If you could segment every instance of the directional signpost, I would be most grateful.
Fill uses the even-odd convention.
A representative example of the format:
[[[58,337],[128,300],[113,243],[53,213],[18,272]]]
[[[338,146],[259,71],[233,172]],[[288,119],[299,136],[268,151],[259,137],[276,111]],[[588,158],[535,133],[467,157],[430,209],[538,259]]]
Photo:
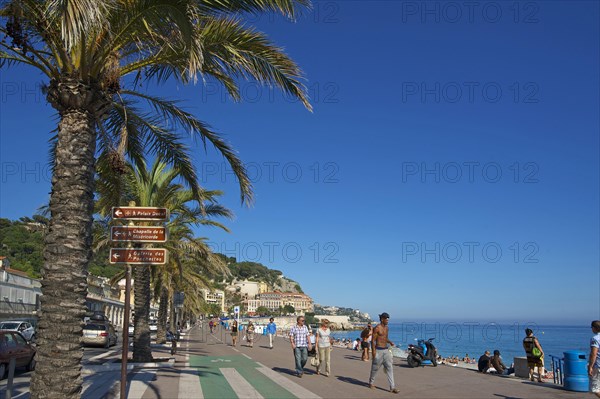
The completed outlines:
[[[125,310],[123,328],[123,348],[121,374],[121,399],[126,397],[128,347],[128,331],[130,307],[131,273],[131,265],[165,265],[168,261],[168,250],[161,248],[134,248],[133,243],[165,243],[168,238],[168,232],[165,226],[135,226],[132,221],[169,221],[170,214],[168,208],[126,206],[128,207],[113,207],[111,212],[113,220],[129,221],[129,226],[111,226],[111,241],[116,242],[127,243],[127,248],[110,248],[109,260],[110,264],[122,264],[126,266]]]
[[[157,265],[161,265],[166,264],[168,257],[167,249],[142,249],[120,248],[110,248],[110,258],[109,262],[112,264],[119,264],[142,265],[148,264]]]
[[[167,208],[145,207],[112,207],[112,218],[115,220],[127,220],[150,221],[165,221],[169,219],[169,211]]]
[[[111,241],[120,242],[156,242],[158,243],[167,241],[167,229],[162,226],[147,227],[129,226],[113,226],[111,229]]]

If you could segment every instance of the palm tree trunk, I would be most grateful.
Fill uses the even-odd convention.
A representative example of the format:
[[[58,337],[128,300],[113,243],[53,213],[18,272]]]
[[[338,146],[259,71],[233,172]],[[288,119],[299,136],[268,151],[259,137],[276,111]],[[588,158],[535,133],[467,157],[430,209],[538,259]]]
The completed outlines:
[[[169,323],[171,330],[171,331],[175,332],[176,327],[175,322],[175,307],[173,299],[173,293],[171,293],[169,303],[169,312],[170,314],[169,319],[170,319]]]
[[[158,315],[157,338],[157,343],[161,344],[166,342],[166,328],[168,308],[169,296],[168,291],[166,287],[161,287],[161,291],[159,307]]]
[[[79,398],[82,389],[81,362],[83,351],[81,346],[82,322],[86,312],[87,280],[87,267],[91,257],[95,151],[96,147],[95,119],[102,102],[98,91],[75,80],[66,79],[60,83],[52,81],[49,88],[48,100],[59,112],[61,117],[58,127],[58,134],[50,200],[51,219],[45,240],[41,304],[37,335],[37,367],[31,379],[31,398]]]
[[[134,362],[152,362],[151,339],[149,326],[150,300],[150,271],[149,266],[145,265],[134,266],[134,291],[135,295],[134,302],[135,313],[134,322],[133,353],[132,357]]]

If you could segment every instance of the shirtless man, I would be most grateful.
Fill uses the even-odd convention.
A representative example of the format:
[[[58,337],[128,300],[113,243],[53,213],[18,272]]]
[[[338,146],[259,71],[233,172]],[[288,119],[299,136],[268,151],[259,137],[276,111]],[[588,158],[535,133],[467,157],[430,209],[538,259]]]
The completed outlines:
[[[371,342],[372,358],[372,364],[369,382],[369,388],[373,389],[375,388],[374,383],[375,377],[382,364],[383,364],[388,380],[390,388],[390,392],[397,393],[400,391],[395,387],[393,373],[393,358],[391,353],[388,349],[388,342],[391,346],[395,346],[393,342],[389,340],[388,335],[389,329],[388,324],[389,318],[389,314],[384,312],[379,317],[381,322],[374,328]]]

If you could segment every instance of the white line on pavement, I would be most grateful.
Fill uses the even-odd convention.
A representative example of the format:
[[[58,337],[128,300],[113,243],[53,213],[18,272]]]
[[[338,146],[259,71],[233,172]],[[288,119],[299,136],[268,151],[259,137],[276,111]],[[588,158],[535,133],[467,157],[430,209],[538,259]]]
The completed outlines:
[[[232,368],[219,368],[220,371],[236,394],[238,398],[243,399],[263,399],[259,392],[254,389],[251,384],[242,377],[236,369]]]
[[[299,385],[289,380],[289,379],[270,369],[265,367],[255,369],[262,373],[274,382],[291,393],[298,398],[309,399],[320,399],[320,397],[310,391]]]
[[[244,353],[242,353],[242,355],[251,360],[252,360],[252,358],[246,354]]]
[[[90,358],[89,357],[88,362],[90,362],[104,358],[109,356],[115,354],[120,351],[120,348],[118,348],[101,354]]]
[[[184,368],[180,370],[178,398],[187,398],[202,399],[204,398],[199,378],[198,369],[192,368]]]
[[[128,393],[126,395],[128,399],[141,399],[147,389],[149,384],[154,378],[156,370],[145,370],[136,373],[133,379],[130,384]]]

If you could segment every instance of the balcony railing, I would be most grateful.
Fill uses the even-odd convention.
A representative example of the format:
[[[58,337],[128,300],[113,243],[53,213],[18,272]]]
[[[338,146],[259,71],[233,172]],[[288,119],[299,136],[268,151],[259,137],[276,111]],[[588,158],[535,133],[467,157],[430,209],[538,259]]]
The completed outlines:
[[[18,314],[29,313],[33,314],[37,309],[36,304],[32,304],[19,302],[0,301],[0,312],[5,313],[13,313]]]

